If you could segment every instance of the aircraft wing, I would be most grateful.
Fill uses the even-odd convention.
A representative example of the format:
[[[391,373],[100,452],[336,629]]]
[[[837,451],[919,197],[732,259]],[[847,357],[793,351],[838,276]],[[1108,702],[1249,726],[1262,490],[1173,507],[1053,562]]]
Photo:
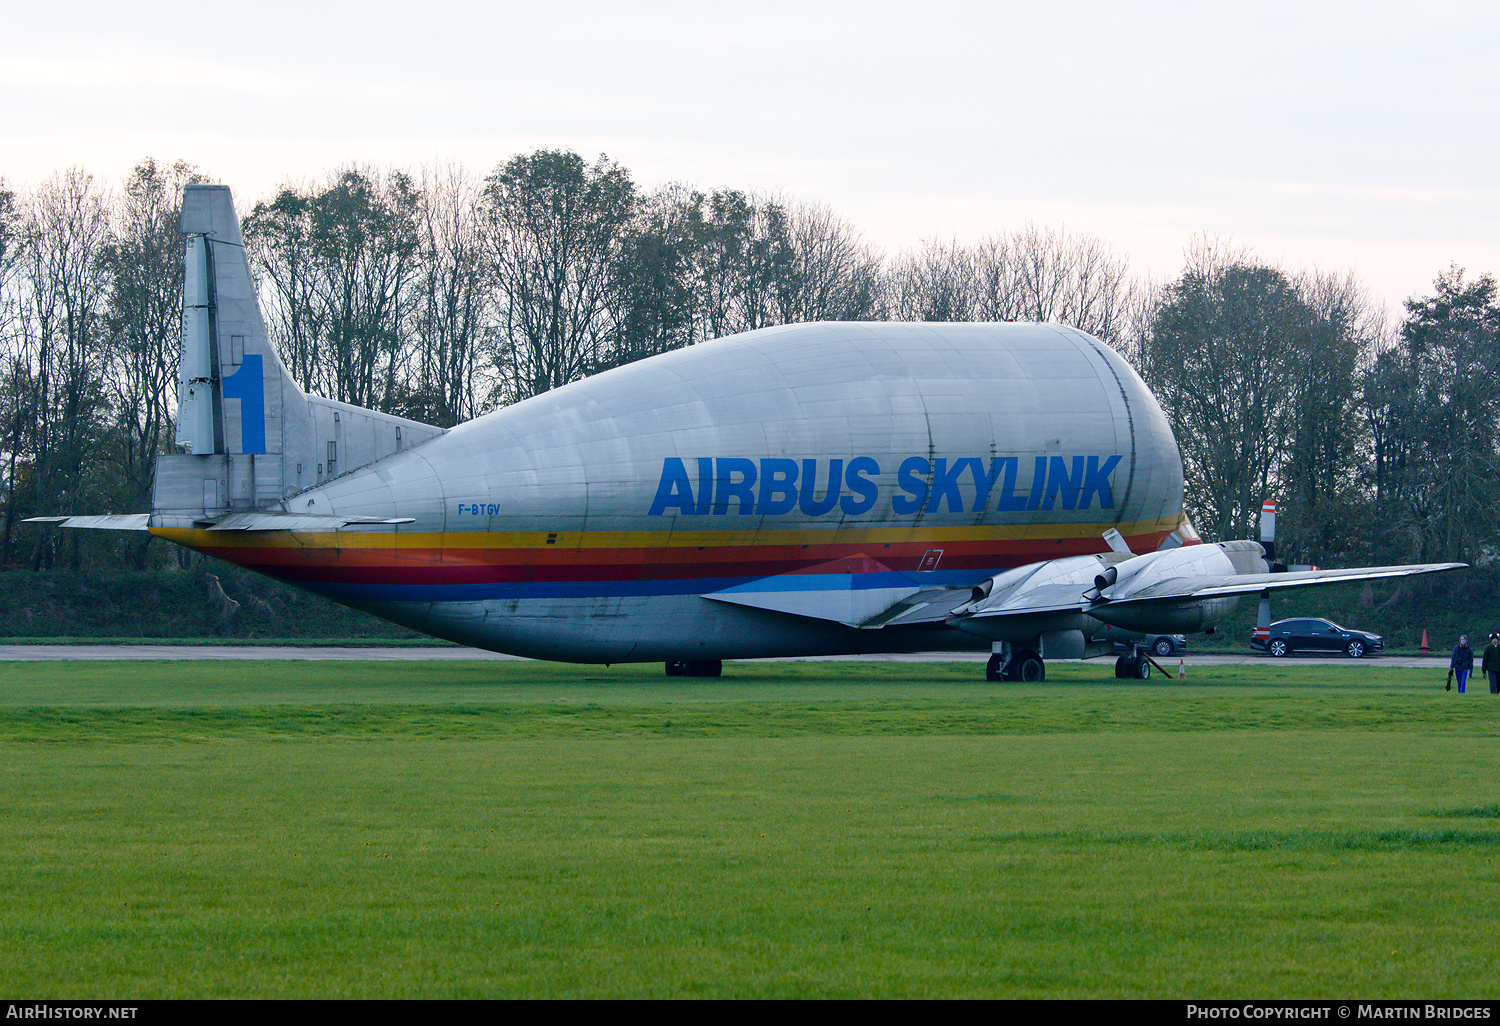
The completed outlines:
[[[1127,604],[1239,595],[1304,586],[1391,578],[1460,569],[1467,565],[1460,563],[1444,563],[1379,567],[1171,578],[1151,585],[1119,598],[1108,598],[1093,608],[1098,610]]]
[[[758,579],[703,595],[704,599],[818,619],[829,620],[856,627],[895,609],[905,609],[904,603],[922,590],[914,580],[861,553],[792,572]]]
[[[1072,572],[1037,575],[1028,568],[1018,572],[1026,586],[998,592],[975,608],[972,587],[925,586],[906,574],[898,573],[868,555],[858,554],[785,574],[762,578],[701,596],[706,599],[835,622],[866,630],[950,622],[958,610],[982,618],[1011,615],[1022,616],[1056,613],[1080,614],[1086,611],[1085,584],[1102,564],[1093,556],[1063,561]],[[1038,564],[1034,567],[1050,567],[1054,564]]]
[[[983,604],[969,612],[970,617],[980,619],[998,617],[1086,611],[1090,603],[1083,597],[1084,586],[1076,582],[1047,584],[1018,590],[995,602]]]
[[[925,624],[944,623],[950,619],[954,608],[969,600],[972,588],[961,588],[936,587],[924,589],[859,625],[867,629]]]
[[[1121,560],[1105,557],[1071,557],[1007,571],[973,588],[973,599],[954,608],[951,623],[959,629],[988,637],[1028,628],[1041,617],[1060,625],[1068,613],[1081,614],[1112,625],[1146,633],[1192,633],[1212,627],[1228,613],[1235,597],[1281,589],[1408,576],[1459,569],[1465,564],[1449,563],[1266,573],[1261,545],[1251,542],[1230,542],[1179,547]]]

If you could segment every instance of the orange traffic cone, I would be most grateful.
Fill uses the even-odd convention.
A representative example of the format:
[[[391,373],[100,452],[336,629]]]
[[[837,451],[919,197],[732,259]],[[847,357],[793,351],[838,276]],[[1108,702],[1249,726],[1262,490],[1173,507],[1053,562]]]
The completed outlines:
[[[1178,679],[1185,679],[1187,675],[1185,669],[1185,658],[1180,656],[1179,666]]]
[[[1430,650],[1426,629],[1423,629],[1420,647],[1420,651],[1427,654]]]

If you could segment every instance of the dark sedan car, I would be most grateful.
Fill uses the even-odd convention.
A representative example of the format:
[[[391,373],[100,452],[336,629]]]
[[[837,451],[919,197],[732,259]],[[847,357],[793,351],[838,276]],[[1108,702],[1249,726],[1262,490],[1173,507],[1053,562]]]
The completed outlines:
[[[1168,657],[1172,655],[1185,655],[1188,647],[1187,638],[1182,635],[1146,635],[1141,644],[1147,649],[1159,657]],[[1127,651],[1129,646],[1116,643],[1115,647],[1117,652]]]
[[[1125,653],[1131,651],[1134,645],[1138,644],[1158,657],[1168,657],[1172,655],[1186,655],[1189,640],[1183,635],[1174,635],[1142,634],[1128,631],[1112,626],[1106,626],[1104,630],[1098,637],[1103,640],[1112,642],[1116,653]]]
[[[1381,650],[1384,644],[1381,636],[1362,631],[1346,629],[1327,620],[1314,618],[1300,618],[1279,621],[1270,626],[1268,637],[1261,638],[1252,634],[1251,647],[1277,657],[1286,656],[1293,652],[1342,652],[1355,659]]]

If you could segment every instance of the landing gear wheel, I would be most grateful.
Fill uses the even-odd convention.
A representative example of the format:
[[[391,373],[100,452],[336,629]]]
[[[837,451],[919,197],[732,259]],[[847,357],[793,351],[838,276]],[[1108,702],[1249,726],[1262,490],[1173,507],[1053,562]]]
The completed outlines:
[[[1045,665],[1041,657],[1036,652],[1024,651],[1017,655],[1011,664],[1009,678],[1015,681],[1027,683],[1042,683],[1045,679]]]
[[[1365,656],[1366,648],[1364,642],[1356,639],[1349,642],[1346,650],[1349,657],[1357,659]]]
[[[992,682],[996,682],[1004,680],[1001,669],[1001,655],[997,653],[991,655],[986,665],[986,680]]]
[[[1269,642],[1268,649],[1271,655],[1278,658],[1285,657],[1289,654],[1289,647],[1286,641],[1278,638]]]
[[[1151,674],[1151,663],[1146,657],[1142,656],[1135,660],[1132,669],[1132,676],[1137,679],[1146,680],[1150,678]]]
[[[1132,674],[1132,662],[1129,656],[1122,655],[1117,658],[1115,665],[1115,677],[1118,679],[1129,679]]]
[[[722,672],[722,660],[695,660],[693,661],[670,661],[665,664],[665,672],[667,676],[707,677],[720,677]]]

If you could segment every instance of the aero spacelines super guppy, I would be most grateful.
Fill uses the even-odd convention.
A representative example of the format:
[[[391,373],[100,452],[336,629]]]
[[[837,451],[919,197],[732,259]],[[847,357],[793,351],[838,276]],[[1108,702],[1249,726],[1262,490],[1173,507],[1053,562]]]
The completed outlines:
[[[142,529],[442,638],[528,657],[585,662],[664,661],[671,672],[716,673],[723,658],[992,646],[990,677],[1040,678],[1043,655],[1088,655],[1105,622],[1146,631],[1208,630],[1240,594],[1327,580],[1421,572],[1451,565],[1273,575],[1255,542],[1200,545],[1184,515],[1182,459],[1163,412],[1136,373],[1108,346],[1076,330],[1050,324],[820,323],[769,328],[690,347],[593,376],[446,430],[304,395],[279,362],[258,310],[231,196],[223,186],[188,186],[181,220],[188,247],[178,439],[192,454],[160,457],[151,515],[56,518],[67,526]]]

